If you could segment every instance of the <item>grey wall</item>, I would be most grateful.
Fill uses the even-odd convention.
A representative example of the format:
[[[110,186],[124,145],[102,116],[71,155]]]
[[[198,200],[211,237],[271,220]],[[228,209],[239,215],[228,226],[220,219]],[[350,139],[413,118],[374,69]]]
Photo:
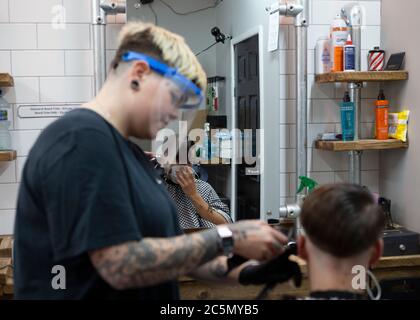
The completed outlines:
[[[380,159],[380,190],[383,195],[392,199],[393,203],[393,213],[399,223],[415,231],[420,232],[420,214],[419,210],[420,180],[420,125],[419,121],[420,113],[419,105],[420,97],[419,85],[420,81],[420,61],[417,56],[420,49],[419,39],[416,27],[420,10],[420,1],[414,0],[397,1],[393,0],[382,0],[382,45],[388,54],[401,51],[406,51],[406,62],[405,67],[410,73],[408,82],[387,84],[385,93],[391,101],[391,108],[395,110],[410,109],[410,121],[408,133],[410,145],[408,151],[392,151],[382,152]]]
[[[265,167],[263,192],[265,198],[262,203],[264,214],[268,209],[273,212],[277,212],[279,207],[279,133],[279,127],[278,123],[279,115],[279,52],[271,53],[267,53],[268,15],[264,8],[269,5],[274,1],[270,0],[225,0],[216,8],[216,14],[217,24],[223,32],[232,36],[235,38],[259,25],[263,26],[263,54],[259,56],[264,60],[264,66],[263,70],[264,76],[263,81],[265,85],[264,92],[265,104],[261,105],[261,109],[264,113],[264,119],[260,127],[264,129],[265,144],[264,167]],[[226,77],[226,109],[230,123],[231,94],[231,76],[230,72],[231,68],[231,58],[230,44],[217,46],[216,65],[217,75]]]

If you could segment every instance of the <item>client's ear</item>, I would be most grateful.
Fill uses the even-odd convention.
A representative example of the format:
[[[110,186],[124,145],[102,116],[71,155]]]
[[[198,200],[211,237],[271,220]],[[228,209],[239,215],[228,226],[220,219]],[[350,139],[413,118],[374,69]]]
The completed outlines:
[[[383,248],[384,246],[383,239],[378,239],[374,245],[372,255],[369,262],[369,267],[370,267],[378,262],[381,257],[383,253]]]
[[[302,235],[298,236],[298,242],[297,240],[298,250],[298,256],[303,259],[306,260],[308,259],[307,247],[306,246],[307,244],[306,237]]]

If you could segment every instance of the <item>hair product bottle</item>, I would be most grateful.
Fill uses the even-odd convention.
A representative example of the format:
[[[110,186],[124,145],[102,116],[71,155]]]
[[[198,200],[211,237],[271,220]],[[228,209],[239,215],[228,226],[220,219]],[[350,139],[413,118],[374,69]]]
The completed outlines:
[[[375,122],[376,128],[376,139],[379,140],[387,140],[388,138],[388,119],[389,101],[385,99],[385,96],[383,90],[381,89],[379,93],[377,101],[375,103],[376,107],[375,112],[376,124]]]
[[[349,97],[349,92],[346,92],[342,102],[341,103],[340,108],[341,114],[342,136],[343,141],[353,141],[354,139],[354,117],[355,109],[354,102],[351,102],[350,95]]]
[[[346,43],[349,32],[349,28],[346,23],[342,18],[340,14],[337,14],[331,26],[331,44],[332,52],[331,56],[332,62],[332,72],[338,72],[343,71],[343,57],[344,47]]]
[[[353,44],[350,33],[349,35],[348,33],[348,38],[345,46],[344,47],[344,71],[349,72],[355,71],[355,54],[356,54],[355,50],[356,50],[354,45]]]

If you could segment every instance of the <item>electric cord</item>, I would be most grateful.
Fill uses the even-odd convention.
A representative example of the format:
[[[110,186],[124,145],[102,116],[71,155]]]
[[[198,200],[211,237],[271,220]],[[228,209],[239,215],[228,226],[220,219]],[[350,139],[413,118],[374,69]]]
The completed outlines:
[[[160,0],[164,6],[165,6],[169,9],[175,14],[183,16],[196,13],[210,9],[215,8],[224,0],[216,0],[214,4],[210,6],[195,10],[187,12],[179,12],[177,11],[170,5],[165,1],[164,0]]]
[[[200,53],[198,53],[194,55],[198,56],[207,51],[217,44],[218,43],[217,41],[208,47],[199,52]]]
[[[150,2],[149,7],[154,16],[155,21],[155,25],[158,25],[158,17],[156,12],[152,5],[152,2],[151,4]]]

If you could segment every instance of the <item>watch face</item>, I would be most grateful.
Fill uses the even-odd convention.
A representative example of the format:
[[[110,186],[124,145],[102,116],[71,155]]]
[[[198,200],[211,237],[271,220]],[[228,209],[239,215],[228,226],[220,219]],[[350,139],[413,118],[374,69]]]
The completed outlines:
[[[234,246],[233,234],[231,230],[227,227],[225,226],[221,226],[217,228],[218,233],[221,239],[222,249],[225,255],[230,255],[233,251],[233,244]]]
[[[233,251],[233,239],[232,237],[228,237],[223,239],[223,249],[225,254],[231,254]]]

